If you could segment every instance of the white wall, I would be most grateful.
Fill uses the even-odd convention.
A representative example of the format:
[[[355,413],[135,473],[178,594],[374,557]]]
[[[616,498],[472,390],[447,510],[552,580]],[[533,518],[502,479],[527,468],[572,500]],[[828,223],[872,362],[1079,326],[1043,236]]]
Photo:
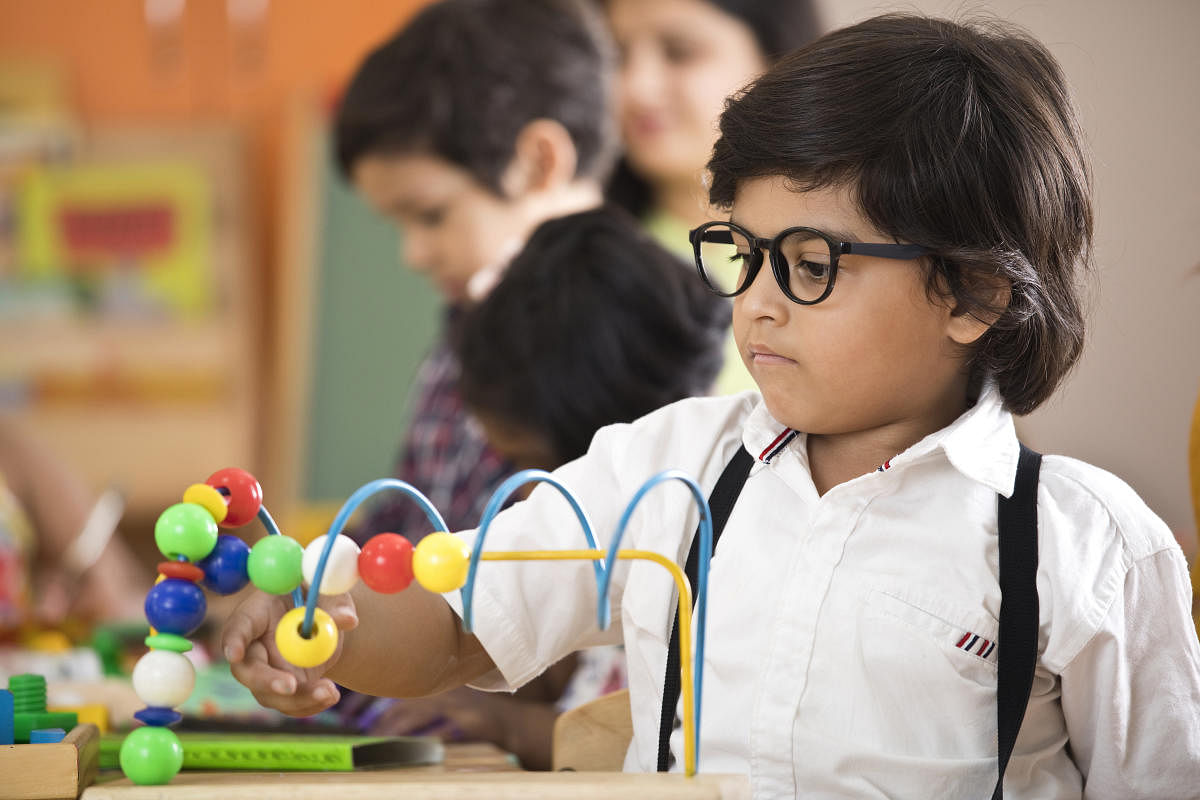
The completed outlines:
[[[1041,0],[999,0],[969,4],[931,0],[893,5],[857,0],[820,0],[827,27],[845,25],[884,11],[916,11],[959,19],[980,11],[1022,25],[1048,46],[1059,61],[1074,89],[1077,107],[1092,150],[1095,185],[1097,271],[1093,285],[1088,343],[1081,363],[1062,390],[1047,405],[1019,423],[1022,438],[1035,449],[1074,456],[1110,470],[1127,480],[1184,541],[1194,541],[1195,531],[1187,473],[1188,430],[1200,386],[1200,46],[1200,3],[1195,0]]]

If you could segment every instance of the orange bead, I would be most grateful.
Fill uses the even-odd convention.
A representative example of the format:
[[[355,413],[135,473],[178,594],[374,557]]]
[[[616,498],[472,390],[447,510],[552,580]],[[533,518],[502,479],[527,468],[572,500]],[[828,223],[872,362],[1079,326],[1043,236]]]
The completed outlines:
[[[186,562],[172,561],[164,561],[157,564],[157,571],[163,576],[170,578],[177,578],[195,582],[203,579],[204,575],[203,570],[194,564]]]

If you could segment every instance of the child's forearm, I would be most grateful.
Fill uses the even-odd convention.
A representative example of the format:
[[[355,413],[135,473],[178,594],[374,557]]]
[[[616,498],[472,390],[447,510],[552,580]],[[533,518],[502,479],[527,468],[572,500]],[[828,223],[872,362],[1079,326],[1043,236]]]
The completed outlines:
[[[463,632],[459,619],[441,596],[428,592],[415,583],[399,594],[385,595],[373,592],[360,584],[352,592],[358,615],[358,627],[346,633],[342,655],[327,676],[340,684],[360,692],[381,696],[414,697],[429,695],[459,686],[495,668],[493,663],[476,638]]]

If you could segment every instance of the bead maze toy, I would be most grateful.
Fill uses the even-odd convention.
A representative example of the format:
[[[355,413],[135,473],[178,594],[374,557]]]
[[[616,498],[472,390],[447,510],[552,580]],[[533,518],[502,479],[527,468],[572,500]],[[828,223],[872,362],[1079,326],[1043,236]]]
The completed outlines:
[[[615,561],[637,559],[656,562],[670,572],[678,591],[685,775],[695,775],[698,760],[708,575],[712,549],[712,516],[702,491],[692,477],[673,469],[649,478],[626,505],[607,550],[598,549],[589,517],[569,489],[548,472],[528,469],[513,475],[497,488],[484,510],[473,547],[448,531],[440,514],[419,490],[397,479],[379,479],[363,485],[348,498],[325,533],[305,546],[282,534],[264,505],[260,483],[246,471],[227,467],[185,490],[182,501],[166,509],[155,522],[155,543],[168,560],[159,564],[159,578],[145,600],[145,613],[152,629],[145,642],[150,649],[135,665],[132,678],[135,692],[148,706],[133,715],[145,725],[128,734],[118,754],[122,770],[135,784],[167,784],[183,766],[181,741],[170,727],[182,718],[173,708],[183,703],[194,688],[195,672],[185,654],[192,646],[186,637],[203,622],[207,606],[201,585],[222,595],[238,591],[249,582],[266,593],[292,596],[294,607],[280,618],[274,635],[279,652],[289,663],[306,669],[326,662],[336,650],[339,633],[331,617],[317,606],[318,595],[347,593],[360,579],[373,591],[388,594],[404,591],[414,579],[424,588],[436,593],[461,592],[464,631],[473,630],[472,596],[480,561],[547,560],[591,560],[598,590],[597,619],[601,630],[610,625],[609,589]],[[700,510],[700,547],[696,594],[696,636],[694,661],[688,657],[691,647],[692,588],[680,566],[653,550],[619,549],[624,532],[637,504],[654,486],[671,481],[684,482]],[[570,505],[581,527],[588,548],[575,550],[482,551],[489,526],[511,496],[524,485],[540,481],[555,487]],[[421,506],[434,530],[415,546],[395,532],[376,533],[362,548],[341,532],[355,510],[373,494],[390,490],[402,491]],[[251,548],[237,536],[218,533],[219,527],[237,528],[257,517],[269,533]]]

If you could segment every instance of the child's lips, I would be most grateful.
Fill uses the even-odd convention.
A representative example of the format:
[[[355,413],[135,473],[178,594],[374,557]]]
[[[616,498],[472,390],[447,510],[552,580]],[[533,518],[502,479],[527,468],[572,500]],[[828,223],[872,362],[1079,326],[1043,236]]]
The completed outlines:
[[[650,138],[660,135],[666,128],[666,121],[659,115],[645,113],[643,114],[631,115],[627,122],[627,132],[630,136],[640,138]]]
[[[766,366],[775,365],[782,365],[795,364],[794,360],[781,355],[764,346],[754,345],[750,345],[749,350],[753,363]]]

